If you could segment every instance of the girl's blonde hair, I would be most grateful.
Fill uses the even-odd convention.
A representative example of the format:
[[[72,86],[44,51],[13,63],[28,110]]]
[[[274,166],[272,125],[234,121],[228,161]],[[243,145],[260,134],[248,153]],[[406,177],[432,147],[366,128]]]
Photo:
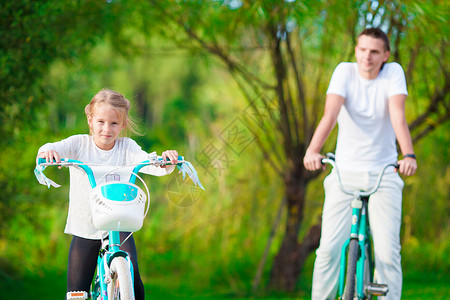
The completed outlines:
[[[87,117],[92,117],[98,109],[99,105],[106,104],[110,105],[118,113],[121,123],[124,125],[125,133],[129,130],[135,134],[140,135],[142,134],[139,131],[135,122],[129,114],[130,106],[130,102],[121,94],[112,90],[102,89],[94,96],[90,102],[85,108],[85,112]],[[90,134],[93,134],[91,127],[90,129]]]

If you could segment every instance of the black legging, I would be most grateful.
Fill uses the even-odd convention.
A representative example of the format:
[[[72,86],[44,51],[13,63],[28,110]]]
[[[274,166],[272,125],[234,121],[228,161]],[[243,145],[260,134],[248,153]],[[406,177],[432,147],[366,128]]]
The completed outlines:
[[[99,250],[101,246],[101,240],[92,240],[79,237],[73,236],[70,247],[69,252],[67,279],[67,292],[76,291],[85,291],[89,293],[91,283],[95,272]],[[129,253],[131,261],[133,265],[134,275],[134,288],[136,300],[143,300],[145,296],[143,283],[140,277],[137,260],[137,254],[133,235],[121,247],[122,250]],[[120,235],[120,240],[122,241],[130,234],[122,232]]]

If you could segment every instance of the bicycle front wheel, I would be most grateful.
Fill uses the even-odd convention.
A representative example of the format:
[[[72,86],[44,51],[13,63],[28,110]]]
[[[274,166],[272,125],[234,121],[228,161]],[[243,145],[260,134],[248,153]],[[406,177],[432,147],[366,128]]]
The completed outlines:
[[[356,284],[356,269],[358,257],[358,253],[359,247],[357,239],[351,239],[349,246],[347,264],[346,282],[344,291],[344,300],[352,300],[355,298]]]
[[[108,284],[108,300],[134,300],[133,282],[132,281],[130,269],[126,259],[123,257],[117,257],[112,260],[110,268],[111,280]]]

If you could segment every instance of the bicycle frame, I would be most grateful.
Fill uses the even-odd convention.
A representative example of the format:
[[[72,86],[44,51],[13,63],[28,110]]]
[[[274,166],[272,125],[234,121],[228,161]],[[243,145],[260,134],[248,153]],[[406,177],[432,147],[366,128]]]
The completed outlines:
[[[121,244],[119,231],[108,231],[108,248],[106,248],[102,238],[102,245],[97,260],[97,275],[94,279],[92,285],[90,299],[101,300],[108,300],[108,295],[107,286],[110,279],[109,269],[114,258],[119,257],[125,258],[128,264],[132,283],[134,282],[134,276],[133,267],[128,253],[120,249]],[[45,184],[49,187],[55,184],[42,173],[46,166],[52,165],[53,166],[59,165],[64,166],[77,166],[84,170],[88,177],[91,188],[94,189],[97,185],[92,169],[86,164],[80,161],[69,159],[61,159],[61,164],[51,163],[46,163],[46,159],[39,158],[37,167],[35,171],[36,176],[41,184]],[[170,163],[162,159],[162,157],[157,157],[155,153],[150,159],[137,164],[132,171],[128,182],[134,184],[136,180],[137,174],[143,167],[150,165],[169,165]],[[203,188],[192,165],[179,155],[177,166],[183,173],[183,177],[187,173],[194,183]],[[128,196],[117,193],[116,197],[120,199]],[[132,295],[134,295],[134,287],[132,284]]]

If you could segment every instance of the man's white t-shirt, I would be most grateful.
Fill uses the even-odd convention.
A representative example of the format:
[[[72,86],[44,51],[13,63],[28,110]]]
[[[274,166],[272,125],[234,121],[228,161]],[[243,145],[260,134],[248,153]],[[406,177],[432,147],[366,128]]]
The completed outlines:
[[[408,95],[405,77],[402,67],[397,63],[385,63],[377,78],[369,81],[359,75],[357,63],[342,62],[337,66],[332,77],[326,94],[336,94],[344,97],[345,101],[338,116],[338,133],[336,149],[336,163],[340,169],[359,171],[376,171],[386,164],[396,162],[397,158],[396,137],[390,119],[388,102],[390,97],[401,94]]]
[[[50,150],[54,150],[58,152],[62,158],[67,158],[81,161],[87,164],[103,165],[106,167],[92,167],[96,180],[98,180],[104,175],[116,167],[134,164],[148,160],[148,153],[142,150],[136,142],[129,138],[121,137],[116,140],[114,147],[110,150],[103,150],[97,147],[92,136],[86,135],[75,135],[58,142],[45,144],[38,151],[38,153]],[[65,229],[65,233],[88,239],[98,239],[105,234],[96,229],[93,224],[89,200],[89,195],[91,188],[88,178],[85,172],[77,168],[70,167],[70,182],[69,205],[68,215]],[[140,170],[141,172],[157,176],[163,176],[169,174],[174,170],[174,166],[163,168],[152,166],[148,166]],[[120,174],[120,171],[118,175],[123,177],[128,175],[128,178],[121,178],[121,180],[128,180],[131,173]]]

